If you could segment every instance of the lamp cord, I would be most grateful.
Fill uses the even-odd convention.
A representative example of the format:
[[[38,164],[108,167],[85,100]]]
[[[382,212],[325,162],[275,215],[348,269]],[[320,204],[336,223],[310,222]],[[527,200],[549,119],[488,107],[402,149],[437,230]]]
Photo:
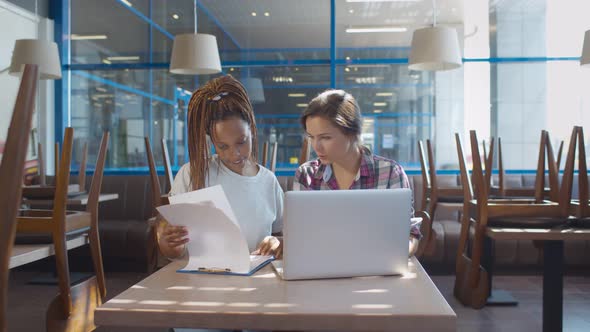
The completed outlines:
[[[197,34],[197,0],[194,0],[194,34]]]
[[[433,5],[433,27],[436,26],[436,15],[437,17],[436,12],[436,0],[434,0],[432,1]]]

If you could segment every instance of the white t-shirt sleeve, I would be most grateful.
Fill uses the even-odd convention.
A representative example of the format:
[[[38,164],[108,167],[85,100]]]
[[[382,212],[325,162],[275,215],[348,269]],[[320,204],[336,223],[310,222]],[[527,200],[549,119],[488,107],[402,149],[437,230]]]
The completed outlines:
[[[190,164],[186,162],[181,168],[174,179],[171,187],[170,194],[171,196],[192,191],[192,187],[190,182]]]
[[[275,188],[276,211],[276,218],[273,223],[272,228],[272,233],[278,233],[282,232],[283,224],[283,204],[284,194],[282,189],[278,181],[275,176],[274,184]]]

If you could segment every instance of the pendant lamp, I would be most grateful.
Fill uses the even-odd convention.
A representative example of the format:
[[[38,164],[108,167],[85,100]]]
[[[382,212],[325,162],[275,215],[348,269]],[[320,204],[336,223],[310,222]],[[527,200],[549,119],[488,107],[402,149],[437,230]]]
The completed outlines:
[[[197,5],[196,0],[194,2],[194,33],[177,35],[174,40],[172,51],[170,66],[170,72],[176,74],[193,75],[206,74],[213,74],[221,72],[221,66],[216,37],[209,34],[201,34],[197,33]]]
[[[41,80],[54,79],[61,79],[61,68],[57,44],[54,42],[46,40],[32,39],[19,39],[21,40],[16,40],[9,69],[9,74],[16,76],[20,76],[22,73],[26,64],[34,64],[38,65],[40,78]]]
[[[436,26],[436,2],[433,0],[433,26],[415,30],[413,34],[409,59],[409,70],[432,71],[441,71],[459,68],[462,64],[462,62],[457,33],[454,28]]]

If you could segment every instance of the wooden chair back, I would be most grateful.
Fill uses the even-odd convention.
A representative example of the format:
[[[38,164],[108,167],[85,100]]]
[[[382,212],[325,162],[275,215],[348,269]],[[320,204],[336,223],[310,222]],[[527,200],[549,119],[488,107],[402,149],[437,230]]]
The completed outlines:
[[[98,221],[98,200],[100,193],[109,138],[109,132],[104,132],[99,150],[95,169],[92,180],[87,209],[91,219],[91,225],[89,235],[91,254],[96,275],[72,287],[68,286],[68,293],[61,291],[62,276],[69,275],[68,265],[58,265],[58,275],[60,279],[60,292],[51,303],[47,311],[46,320],[47,331],[54,332],[93,331],[95,327],[94,322],[94,310],[103,303],[106,297],[106,286],[100,244]],[[65,233],[59,233],[59,242],[66,242]],[[70,304],[69,312],[65,306],[66,302]],[[66,255],[67,260],[67,252],[63,251],[59,255]],[[56,256],[58,251],[56,245]]]
[[[573,129],[576,131],[576,141],[578,149],[578,199],[572,201],[572,209],[571,214],[577,218],[576,222],[576,226],[584,227],[588,227],[588,222],[590,215],[590,208],[589,203],[590,203],[587,165],[585,147],[585,142],[583,130],[582,126],[577,126]],[[570,142],[570,150],[572,145],[576,143]]]
[[[569,197],[571,197],[571,189],[573,178],[573,154],[575,150],[569,150],[567,163],[572,165],[566,165],[567,174],[564,171],[564,180],[559,189],[556,165],[548,131],[542,131],[541,138],[535,185],[535,202],[540,203],[544,201],[545,160],[547,160],[549,171],[550,191],[549,196],[551,200],[564,206],[565,213],[565,207],[569,205]],[[479,151],[476,131],[471,131],[470,135],[473,164],[473,171],[472,180],[475,188],[474,195],[477,200],[477,204],[483,208],[487,207],[489,198],[489,186],[487,185],[481,161],[479,157]],[[574,140],[576,131],[572,135]],[[567,216],[567,213],[562,214]]]
[[[274,173],[276,171],[276,167],[278,150],[278,143],[276,142],[272,144],[271,153],[270,163],[269,167],[270,171]]]
[[[419,156],[421,168],[422,182],[422,198],[420,208],[420,210],[426,211],[428,203],[428,198],[430,194],[431,186],[430,176],[424,150],[424,145],[421,140],[418,142]]]
[[[439,201],[444,201],[450,203],[460,203],[462,200],[462,190],[460,186],[444,187],[439,187],[436,172],[434,155],[431,142],[428,138],[426,141],[426,155],[428,159],[426,162],[423,143],[419,141],[419,150],[422,173],[422,188],[423,190],[420,209],[426,211],[430,218],[427,222],[422,224],[421,229],[423,236],[418,249],[416,256],[419,257],[423,255],[434,255],[435,244],[437,235],[435,231],[432,227],[432,222],[436,216],[435,214]]]
[[[59,142],[56,142],[54,145],[54,172],[55,176],[54,177],[53,184],[54,186],[57,180],[56,178],[58,173],[59,168],[60,156],[60,146]]]
[[[80,164],[79,172],[78,177],[79,191],[81,192],[85,192],[86,169],[87,166],[88,142],[85,142],[83,148],[82,156]]]
[[[542,181],[537,181],[537,199],[524,200],[520,199],[489,199],[489,192],[490,187],[484,173],[479,151],[477,137],[475,131],[470,131],[470,137],[473,163],[472,186],[470,184],[459,136],[456,135],[457,146],[462,180],[464,184],[464,203],[456,265],[456,276],[454,294],[462,303],[477,308],[483,307],[489,294],[489,276],[487,272],[481,265],[483,242],[489,218],[508,218],[516,222],[536,218],[551,218],[556,223],[566,223],[569,201],[567,197],[571,195],[571,183],[573,179],[573,149],[568,153],[566,170],[557,203],[543,200],[543,185]],[[546,155],[551,173],[555,172],[555,163],[552,157],[553,153],[547,131],[543,132],[540,148],[539,165],[544,165]],[[470,257],[466,254],[467,245],[473,219],[475,228]],[[543,174],[537,178],[544,178],[544,166],[540,174]]]
[[[106,159],[106,154],[108,147],[110,136],[109,132],[105,131],[102,137],[97,157],[94,173],[92,178],[86,211],[91,214],[91,226],[89,236],[91,252],[92,256],[101,296],[103,300],[106,295],[106,288],[102,256],[100,247],[100,243],[98,221],[98,213],[99,201]]]
[[[45,162],[43,156],[42,144],[38,143],[38,150],[39,174],[39,184],[23,187],[23,196],[30,198],[53,198],[55,191],[55,176],[54,179],[54,183],[48,186],[47,184],[45,168]],[[85,141],[83,149],[78,171],[78,184],[70,184],[68,187],[68,193],[82,193],[86,191],[85,186],[87,162],[88,148],[88,143]],[[57,178],[59,166],[59,143],[55,143],[55,173]]]
[[[267,167],[268,158],[269,142],[267,141],[266,140],[263,144],[262,154],[261,165],[265,167]]]
[[[38,67],[34,65],[25,65],[7,136],[0,168],[0,216],[0,332],[5,332],[7,328],[7,301],[9,266],[16,229],[16,218],[20,204],[24,169],[35,103],[36,88],[38,81]]]
[[[64,315],[68,316],[72,309],[71,297],[69,267],[65,235],[66,231],[67,191],[69,180],[72,153],[73,137],[74,132],[73,128],[66,128],[62,147],[59,172],[56,178],[56,189],[53,207],[52,235],[55,248],[56,267],[57,269],[60,302]]]
[[[558,170],[560,169],[561,165],[562,152],[563,150],[564,142],[565,141],[561,140],[558,150],[556,164]]]
[[[431,202],[433,199],[433,195],[435,199],[438,197],[438,183],[436,175],[436,165],[434,157],[434,153],[432,147],[430,139],[427,139],[426,142],[428,162],[428,173],[430,177],[431,191]],[[434,219],[434,211],[428,211],[430,216]]]
[[[536,171],[535,184],[534,188],[507,188],[505,182],[505,170],[503,164],[503,159],[501,138],[498,138],[498,180],[497,195],[505,197],[518,196],[523,197],[534,196],[537,201],[540,201],[547,197],[548,198],[556,201],[559,189],[558,176],[559,166],[559,162],[555,162],[553,151],[548,132],[542,129],[539,147],[539,154]],[[545,187],[545,170],[548,168],[549,174],[549,187]],[[559,152],[558,158],[561,158],[561,152]],[[562,143],[560,149],[564,148]]]
[[[306,162],[310,159],[311,148],[311,144],[310,139],[306,136],[303,138],[301,152],[299,159],[299,163],[300,165]]]
[[[171,166],[170,157],[166,140],[164,137],[161,142],[162,146],[163,158],[164,159],[165,175],[166,181],[165,192],[169,192],[171,190],[173,182],[173,176]]]
[[[462,224],[459,240],[459,245],[457,251],[457,257],[461,257],[465,253],[466,245],[469,234],[469,229],[471,224],[469,218],[469,205],[474,196],[472,182],[467,167],[463,151],[460,135],[455,132],[455,138],[458,157],[461,179],[463,186],[464,199],[463,208],[461,216],[461,226]],[[457,264],[459,264],[459,259],[457,259]]]
[[[150,181],[152,197],[153,205],[153,216],[157,216],[157,207],[168,203],[168,194],[162,194],[158,175],[156,166],[155,161],[151,147],[150,141],[148,137],[144,137],[145,142],[146,152],[147,157],[150,175]]]
[[[494,137],[491,137],[490,141],[489,152],[490,153],[486,153],[486,148],[485,139],[482,144],[483,146],[483,155],[485,162],[485,180],[489,187],[491,187],[492,183],[493,164],[494,148]]]
[[[150,141],[148,137],[144,137],[145,142],[146,154],[147,156],[149,169],[152,198],[153,204],[153,213],[154,217],[157,214],[156,207],[160,206],[161,189],[158,176],[154,158],[151,147]]]
[[[474,286],[468,282],[469,274],[475,265],[471,258],[466,254],[466,250],[470,232],[471,223],[470,212],[469,214],[471,201],[474,197],[474,193],[471,176],[469,174],[466,164],[460,137],[456,132],[455,137],[464,197],[461,218],[461,227],[457,252],[456,265],[456,277],[454,287],[454,295],[462,302],[476,308],[482,308],[487,298],[487,288],[489,277],[486,271],[477,263],[479,267],[479,273],[478,284]],[[475,155],[473,159],[479,159]]]
[[[39,171],[38,176],[39,174],[39,183],[42,187],[46,185],[46,177],[45,162],[43,154],[42,144],[39,142],[37,145],[37,153],[39,165]]]

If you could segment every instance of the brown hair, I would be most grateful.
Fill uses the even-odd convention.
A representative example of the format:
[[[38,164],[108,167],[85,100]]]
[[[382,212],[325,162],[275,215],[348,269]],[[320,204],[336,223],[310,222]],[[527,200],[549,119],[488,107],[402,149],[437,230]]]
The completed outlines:
[[[241,83],[230,75],[227,75],[213,79],[198,89],[192,95],[188,107],[188,147],[190,162],[190,177],[193,190],[205,188],[205,177],[209,172],[210,147],[207,141],[207,134],[214,140],[214,127],[217,122],[233,117],[238,117],[250,125],[252,140],[252,147],[251,160],[257,160],[258,148],[256,123],[252,106],[245,89]]]
[[[362,129],[362,118],[359,106],[354,97],[350,94],[342,90],[326,90],[313,99],[311,101],[301,116],[300,121],[304,129],[307,130],[306,125],[306,121],[308,117],[319,116],[323,117],[329,120],[345,134],[351,136],[360,137]]]

